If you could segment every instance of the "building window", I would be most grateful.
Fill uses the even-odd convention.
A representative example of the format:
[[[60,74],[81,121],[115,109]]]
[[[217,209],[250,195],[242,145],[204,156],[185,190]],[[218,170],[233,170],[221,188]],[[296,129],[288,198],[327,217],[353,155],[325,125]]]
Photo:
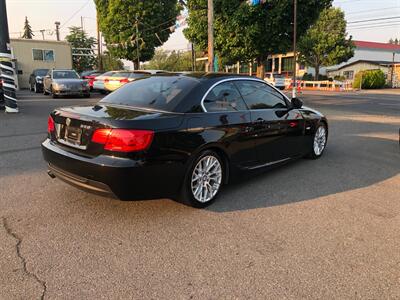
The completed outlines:
[[[274,60],[274,68],[273,72],[279,72],[279,58],[274,58],[275,62]]]
[[[34,49],[32,49],[33,56],[33,60],[38,61],[54,61],[54,51],[52,50]]]
[[[354,75],[354,71],[345,71],[344,70],[343,75],[345,78],[350,80],[353,79]]]
[[[294,61],[293,57],[286,57],[282,58],[282,72],[293,71],[294,65],[293,63]]]
[[[272,59],[268,59],[267,61],[266,68],[266,72],[270,72],[274,71],[272,69]]]

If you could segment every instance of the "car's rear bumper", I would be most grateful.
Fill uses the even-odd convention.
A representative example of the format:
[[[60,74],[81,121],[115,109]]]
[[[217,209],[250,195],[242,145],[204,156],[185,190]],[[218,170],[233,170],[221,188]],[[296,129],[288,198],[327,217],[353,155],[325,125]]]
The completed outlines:
[[[71,152],[46,138],[42,145],[42,151],[44,158],[49,165],[49,175],[54,176],[76,187],[99,194],[106,195],[114,195],[118,198],[125,200],[150,199],[165,197],[173,197],[180,188],[184,172],[184,165],[179,163],[158,161],[152,162],[143,159],[139,160],[135,160],[128,158],[123,158],[106,155],[102,155],[95,157],[85,157]]]

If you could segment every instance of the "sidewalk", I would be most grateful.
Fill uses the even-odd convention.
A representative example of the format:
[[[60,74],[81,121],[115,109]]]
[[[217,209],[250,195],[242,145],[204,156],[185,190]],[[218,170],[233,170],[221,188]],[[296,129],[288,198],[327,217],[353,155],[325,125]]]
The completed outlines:
[[[372,94],[395,95],[399,95],[400,97],[400,90],[399,88],[395,89],[391,89],[387,88],[388,89],[381,89],[361,90],[341,91],[336,91],[322,90],[324,91],[303,90],[299,93],[303,94],[316,95],[322,95],[320,94],[327,95],[361,95],[366,94],[364,95]]]

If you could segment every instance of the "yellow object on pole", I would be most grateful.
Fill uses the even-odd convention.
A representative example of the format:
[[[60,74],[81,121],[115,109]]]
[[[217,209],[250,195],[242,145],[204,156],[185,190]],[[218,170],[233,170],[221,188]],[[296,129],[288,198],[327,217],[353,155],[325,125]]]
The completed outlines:
[[[214,26],[213,21],[214,23],[214,9],[213,0],[208,0],[208,66],[209,72],[213,72],[214,70]]]

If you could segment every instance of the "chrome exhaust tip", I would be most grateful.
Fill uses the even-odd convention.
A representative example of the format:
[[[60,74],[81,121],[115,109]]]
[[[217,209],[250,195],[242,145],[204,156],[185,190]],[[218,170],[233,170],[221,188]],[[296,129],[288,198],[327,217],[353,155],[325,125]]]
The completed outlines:
[[[54,173],[53,174],[51,170],[48,170],[47,173],[49,176],[50,177],[53,179],[57,177],[55,176]]]

